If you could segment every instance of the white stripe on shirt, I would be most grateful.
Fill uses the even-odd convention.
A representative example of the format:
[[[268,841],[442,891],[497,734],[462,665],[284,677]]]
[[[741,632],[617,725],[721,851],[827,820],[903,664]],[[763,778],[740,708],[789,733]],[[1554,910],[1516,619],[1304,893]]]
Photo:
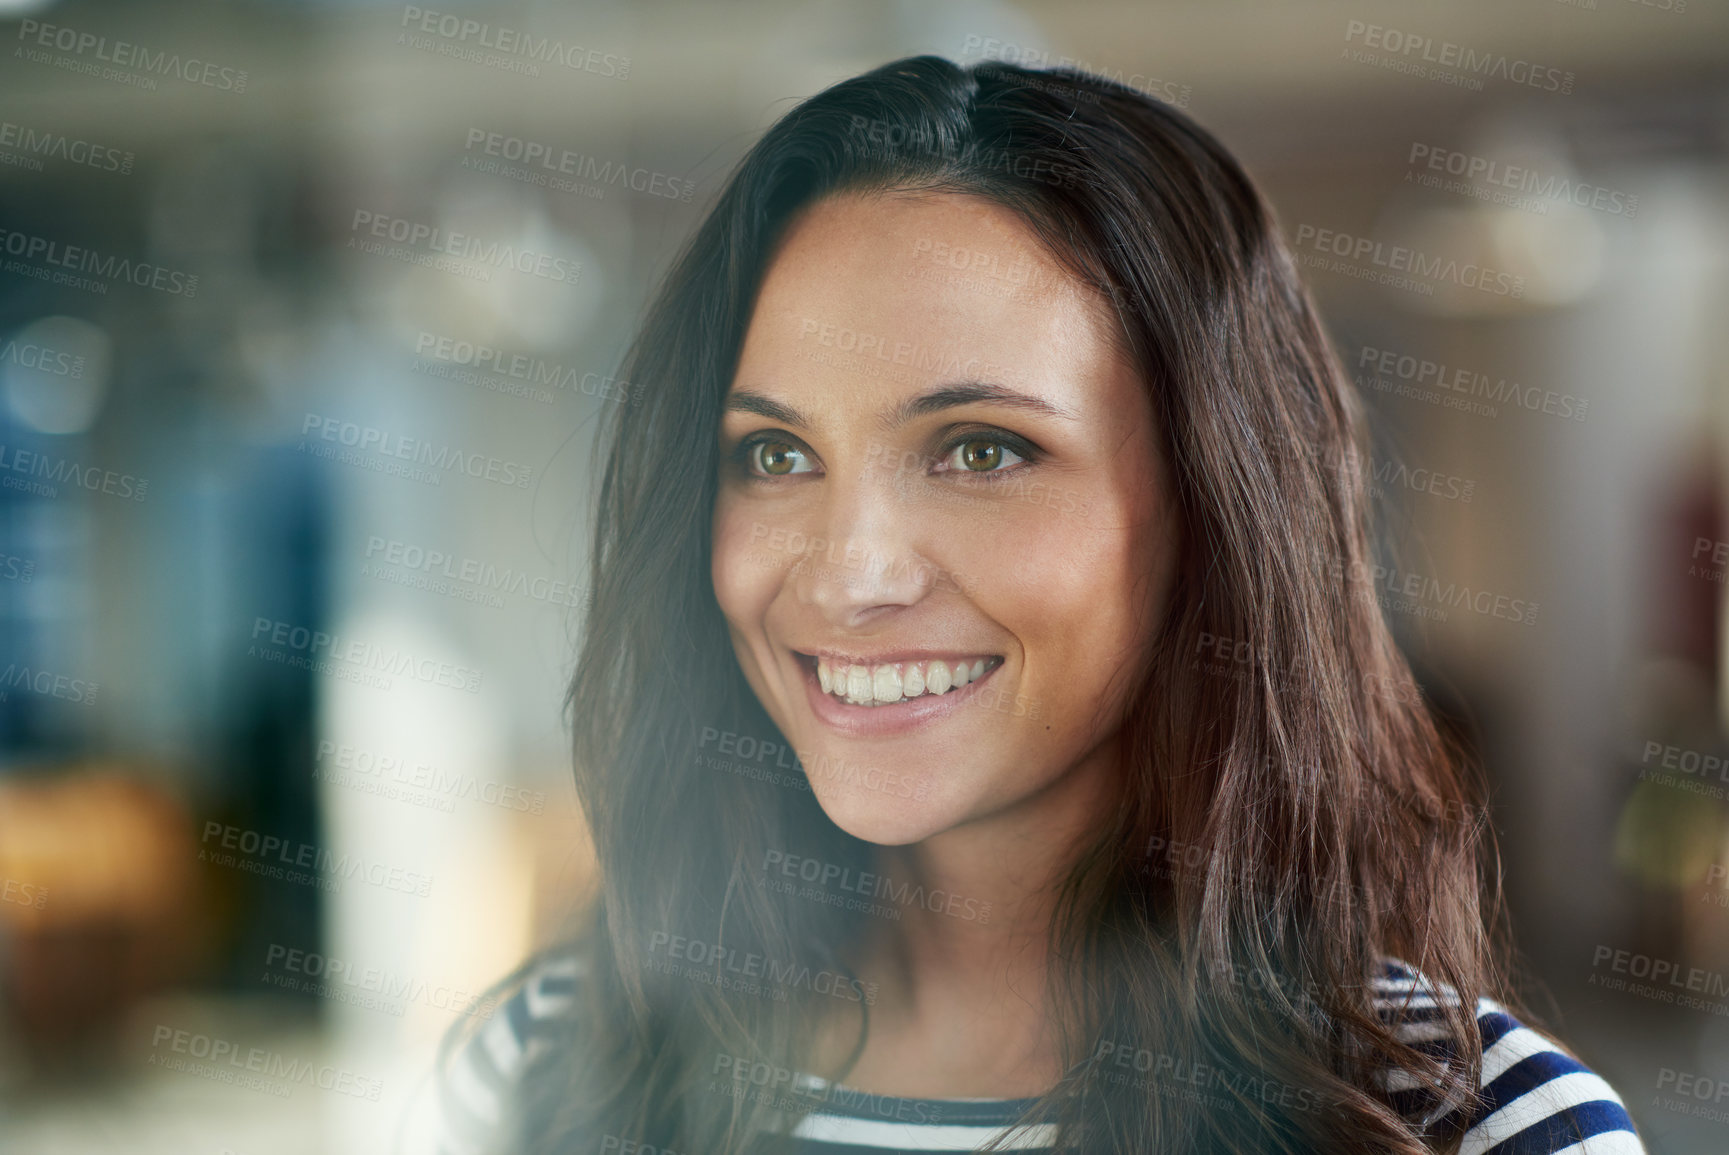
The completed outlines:
[[[909,1124],[822,1114],[804,1116],[792,1132],[793,1137],[858,1146],[937,1151],[969,1151],[1004,1134],[1009,1136],[1000,1146],[1006,1149],[1048,1149],[1056,1139],[1055,1124],[1037,1124],[1010,1131],[1002,1127],[941,1124]]]
[[[1563,1074],[1534,1086],[1486,1117],[1470,1129],[1459,1149],[1459,1155],[1479,1155],[1524,1130],[1566,1109],[1601,1100],[1621,1103],[1620,1099],[1600,1076],[1588,1071]]]

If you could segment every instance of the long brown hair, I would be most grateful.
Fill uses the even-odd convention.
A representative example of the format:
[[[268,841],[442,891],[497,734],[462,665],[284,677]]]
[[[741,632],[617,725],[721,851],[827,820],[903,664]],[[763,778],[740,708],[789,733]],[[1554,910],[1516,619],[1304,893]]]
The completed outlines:
[[[863,868],[872,849],[830,823],[741,674],[709,578],[719,416],[764,271],[788,219],[821,197],[843,191],[914,189],[984,196],[1019,213],[1063,265],[1110,300],[1153,402],[1183,524],[1177,582],[1124,725],[1123,804],[1110,810],[1061,889],[1050,958],[1067,1074],[1034,1111],[1059,1123],[1059,1149],[1079,1152],[1228,1151],[1428,1152],[1456,1145],[1459,1132],[1429,1126],[1446,1108],[1470,1102],[1479,1077],[1478,995],[1506,996],[1480,897],[1495,856],[1483,816],[1481,778],[1464,745],[1429,709],[1372,596],[1363,406],[1337,362],[1269,207],[1236,160],[1185,115],[1128,87],[1072,70],[1041,71],[916,56],[835,85],[793,108],[749,151],[659,290],[622,370],[642,401],[614,409],[598,496],[590,610],[569,697],[577,784],[599,859],[602,895],[565,949],[581,958],[578,1010],[552,1037],[559,1060],[532,1068],[517,1103],[521,1150],[554,1153],[615,1137],[703,1155],[774,1149],[787,1104],[720,1092],[716,1072],[737,1058],[803,1071],[814,1001],[869,998],[847,961],[861,933],[858,917],[750,884],[769,848]],[[1439,1002],[1450,1058],[1408,1047],[1374,1003],[1373,982],[1392,955],[1458,995]],[[1158,1057],[1130,1078],[1098,1058],[1122,1045]],[[1215,1071],[1203,1096],[1159,1073]]]

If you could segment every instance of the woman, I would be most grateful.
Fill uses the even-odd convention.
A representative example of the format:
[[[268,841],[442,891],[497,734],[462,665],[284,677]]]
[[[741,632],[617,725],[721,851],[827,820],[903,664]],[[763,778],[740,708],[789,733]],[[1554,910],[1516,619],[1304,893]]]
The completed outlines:
[[[599,856],[602,896],[574,940],[525,966],[504,1009],[453,1057],[443,1079],[452,1150],[691,1152],[1007,1149],[1080,1151],[1641,1152],[1616,1093],[1551,1040],[1511,1016],[1478,888],[1495,867],[1475,767],[1429,711],[1360,576],[1370,560],[1358,401],[1340,370],[1268,208],[1235,160],[1180,112],[1090,75],[916,57],[838,85],[797,106],[749,153],[655,300],[623,373],[644,391],[641,406],[618,407],[600,495],[591,612],[570,694],[578,784]]]

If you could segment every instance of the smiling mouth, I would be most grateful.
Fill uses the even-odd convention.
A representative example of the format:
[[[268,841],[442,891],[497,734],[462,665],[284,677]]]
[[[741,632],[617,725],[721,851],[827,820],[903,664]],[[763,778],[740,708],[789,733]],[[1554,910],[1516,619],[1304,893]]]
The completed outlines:
[[[809,670],[813,668],[823,692],[851,705],[870,707],[897,705],[928,697],[937,697],[963,687],[982,678],[1004,661],[1002,655],[976,655],[889,662],[861,662],[838,656],[820,656],[798,653],[797,657]]]

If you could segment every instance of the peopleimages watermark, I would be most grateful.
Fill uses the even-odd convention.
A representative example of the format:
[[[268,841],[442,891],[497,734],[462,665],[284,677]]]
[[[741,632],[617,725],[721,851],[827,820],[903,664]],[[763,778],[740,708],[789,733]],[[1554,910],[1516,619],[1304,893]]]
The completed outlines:
[[[89,680],[13,662],[0,671],[0,701],[5,701],[13,689],[87,706],[93,705],[99,684]]]
[[[44,909],[48,899],[48,890],[36,884],[8,877],[0,880],[0,901],[39,910]]]
[[[1594,948],[1591,973],[1587,984],[1613,991],[1621,991],[1688,1009],[1702,1010],[1714,1015],[1729,1016],[1729,984],[1729,975],[1696,967],[1686,967],[1673,961],[1600,944]]]
[[[1187,668],[1215,677],[1244,681],[1253,678],[1261,663],[1253,643],[1248,639],[1200,631],[1197,636],[1194,654]],[[1281,694],[1312,695],[1314,683],[1309,661],[1304,652],[1299,650],[1292,653],[1288,666],[1282,669],[1277,661],[1268,661],[1267,666]],[[1362,674],[1361,685],[1364,693],[1403,704],[1416,705],[1423,701],[1422,688],[1413,680],[1402,680],[1368,671]]]
[[[1033,260],[1027,250],[1016,250],[1011,259],[1005,260],[1000,252],[960,245],[940,238],[921,236],[914,240],[906,273],[908,278],[936,283],[1001,299],[1035,303],[1062,283],[1056,274]]]
[[[558,579],[530,575],[527,571],[511,567],[501,568],[490,562],[370,534],[363,557],[362,576],[499,608],[505,605],[500,593],[513,594],[546,604],[569,608],[585,608],[589,603],[589,590]]]
[[[383,1082],[342,1067],[293,1059],[283,1053],[254,1046],[245,1048],[232,1041],[159,1023],[154,1027],[149,1065],[288,1098],[296,1085],[306,1084],[347,1096],[378,1102],[382,1093]],[[186,1059],[172,1057],[183,1054]]]
[[[4,271],[57,285],[106,296],[110,283],[128,283],[144,288],[188,298],[196,297],[199,279],[197,275],[165,266],[102,252],[87,246],[72,245],[42,235],[0,228],[0,254],[13,258],[5,262]]]
[[[782,959],[656,930],[649,938],[649,958],[644,961],[644,969],[778,1001],[786,1001],[793,990],[800,990],[845,1001],[875,1005],[878,985],[788,959]]]
[[[1369,482],[1369,492],[1376,496],[1385,496],[1387,486],[1466,503],[1472,502],[1477,486],[1476,480],[1426,467],[1413,467],[1403,461],[1389,457],[1373,462],[1365,473],[1362,457],[1353,446],[1346,445],[1342,450],[1325,450],[1294,435],[1275,436],[1268,444],[1269,456],[1277,460],[1305,463],[1325,472],[1337,473],[1341,484],[1349,484],[1361,477]]]
[[[1033,49],[979,34],[968,34],[963,41],[961,57],[980,56],[985,59],[1034,69],[1073,68],[1111,81],[1178,107],[1187,108],[1192,94],[1191,85],[1160,79],[1138,71],[1130,73],[1065,55],[1054,56],[1047,50]],[[1098,103],[1098,93],[1076,91],[1076,98],[1090,98],[1089,102]],[[1040,84],[1061,83],[1057,78],[1038,78]],[[1025,83],[1025,78],[1015,78],[1017,83]]]
[[[1378,497],[1386,494],[1385,485],[1465,503],[1471,503],[1476,490],[1476,480],[1444,473],[1424,467],[1412,468],[1403,462],[1388,458],[1374,464],[1370,474],[1372,481],[1370,492]]]
[[[25,19],[20,22],[17,39],[29,45],[15,50],[14,56],[74,72],[150,90],[157,88],[157,77],[174,78],[190,84],[238,94],[246,92],[248,71],[162,50],[154,51],[144,45],[109,38],[66,26]],[[57,57],[45,49],[72,54]]]
[[[977,588],[977,578],[957,574],[909,556],[890,559],[858,546],[850,540],[840,541],[781,527],[772,527],[759,521],[753,523],[749,540],[751,544],[764,546],[775,555],[781,555],[816,565],[818,557],[831,566],[892,581],[910,577],[919,587],[971,595]],[[836,556],[836,547],[842,551]]]
[[[342,671],[406,677],[423,683],[476,694],[480,689],[483,671],[420,655],[399,647],[389,647],[265,617],[255,617],[247,656],[356,680]],[[391,685],[387,678],[374,678],[370,683],[387,690]]]
[[[0,163],[30,171],[44,171],[43,159],[57,160],[98,171],[130,175],[135,159],[134,153],[85,139],[0,119]]]
[[[300,451],[348,464],[429,484],[440,485],[445,474],[431,470],[452,471],[505,486],[528,489],[534,475],[531,466],[447,445],[442,445],[325,415],[306,413],[303,420]],[[320,440],[352,448],[355,452],[318,445]]]
[[[1138,865],[1140,874],[1174,881],[1180,871],[1193,879],[1199,879],[1207,873],[1213,851],[1207,843],[1170,838],[1159,833],[1149,837]],[[1341,886],[1323,885],[1308,892],[1305,898],[1338,901],[1341,893],[1360,899],[1368,895],[1359,885],[1347,883]],[[1264,761],[1268,775],[1278,770],[1278,760],[1269,754]],[[1309,767],[1305,776],[1317,780],[1325,775],[1321,767]],[[1440,818],[1441,808],[1432,801],[1426,808],[1431,817]]]
[[[428,898],[434,877],[350,853],[336,854],[325,848],[210,819],[204,824],[197,860],[286,881],[314,884],[325,891],[338,891],[342,882],[355,879],[389,890]]]
[[[1721,863],[1712,863],[1707,868],[1705,881],[1708,889],[1701,897],[1701,901],[1729,908],[1729,867]],[[1710,893],[1710,888],[1721,890],[1720,894]]]
[[[1394,245],[1336,230],[1300,222],[1296,234],[1296,246],[1300,250],[1307,246],[1313,253],[1298,252],[1299,264],[1418,293],[1423,296],[1432,296],[1436,284],[1445,283],[1498,296],[1521,299],[1525,288],[1524,278],[1467,261],[1433,255],[1407,246]]]
[[[977,76],[996,79],[1015,87],[1028,88],[1073,100],[1079,103],[1102,104],[1102,94],[1090,88],[1086,88],[1044,75],[1026,75],[1009,71],[985,63],[974,69]]]
[[[549,36],[542,36],[449,13],[405,5],[402,12],[397,43],[472,63],[477,63],[535,77],[541,76],[540,64],[560,66],[570,70],[622,81],[629,79],[631,64],[629,56],[588,48]]]
[[[581,263],[575,260],[498,241],[485,241],[478,237],[418,221],[357,208],[352,219],[348,247],[470,277],[490,269],[509,269],[556,283],[576,284],[581,280]],[[388,248],[368,238],[384,238],[399,246]]]
[[[945,498],[973,503],[993,503],[1010,500],[1044,506],[1083,518],[1090,515],[1091,501],[1087,492],[1038,480],[1028,481],[1021,469],[1006,471],[950,471],[949,476],[958,480],[959,484],[944,487]],[[903,449],[872,439],[866,446],[866,466],[892,469],[895,482],[901,484],[932,485],[929,471],[943,459]],[[976,440],[989,443],[995,439],[982,433]]]
[[[879,1096],[825,1080],[813,1083],[800,1078],[794,1071],[780,1065],[725,1053],[716,1053],[707,1090],[737,1099],[756,1101],[782,1111],[804,1113],[820,1105],[839,1108],[856,1117],[873,1118],[900,1123],[941,1124],[945,1109],[940,1102]]]
[[[1544,216],[1555,202],[1633,219],[1637,211],[1639,197],[1618,190],[1541,172],[1535,169],[1427,143],[1412,142],[1404,182],[1458,194]]]
[[[1681,747],[1654,740],[1646,740],[1640,760],[1639,779],[1720,800],[1729,800],[1729,759],[1721,755]],[[1713,784],[1712,775],[1723,785]]]
[[[847,134],[854,147],[865,156],[890,160],[907,155],[937,158],[970,168],[1000,171],[1017,178],[1060,188],[1072,188],[1087,182],[1085,170],[1050,155],[1029,156],[1024,152],[985,145],[971,138],[958,148],[947,147],[929,129],[908,126],[899,122],[855,114],[850,117]]]
[[[1443,582],[1434,576],[1411,572],[1401,572],[1397,567],[1376,563],[1353,562],[1347,567],[1338,558],[1317,563],[1317,569],[1334,579],[1357,587],[1353,592],[1361,596],[1375,598],[1383,608],[1443,621],[1447,619],[1449,609],[1464,608],[1481,615],[1528,626],[1536,625],[1539,603],[1455,582]]]
[[[1180,868],[1192,873],[1206,868],[1209,858],[1208,848],[1201,843],[1170,839],[1162,835],[1150,835],[1142,857],[1142,872],[1157,877],[1170,879],[1175,878]]]
[[[603,1136],[598,1155],[687,1155],[670,1148],[653,1146],[636,1139],[616,1135],[609,1132]]]
[[[1331,1100],[1317,1089],[1295,1086],[1264,1075],[1238,1070],[1224,1064],[1202,1062],[1190,1057],[1161,1052],[1119,1041],[1101,1039],[1090,1061],[1093,1066],[1103,1068],[1101,1077],[1109,1082],[1127,1085],[1157,1094],[1177,1094],[1219,1109],[1236,1109],[1244,1098],[1266,1107],[1277,1106],[1287,1110],[1314,1111],[1331,1105]],[[1130,1071],[1149,1077],[1136,1078]],[[1229,1094],[1206,1094],[1223,1090]]]
[[[641,389],[632,394],[632,383],[591,371],[584,372],[524,353],[511,352],[480,343],[421,331],[415,340],[416,370],[430,376],[449,378],[487,390],[528,397],[548,405],[555,399],[549,388],[624,404],[642,402]],[[506,386],[479,374],[508,378],[512,384]]]
[[[1357,368],[1372,370],[1355,376],[1357,386],[1417,399],[1480,416],[1497,417],[1499,409],[1477,398],[1565,419],[1584,422],[1589,406],[1589,399],[1523,384],[1473,369],[1402,352],[1365,345],[1359,351]]]
[[[1294,976],[1220,959],[1210,969],[1213,981],[1229,985],[1247,993],[1244,997],[1255,1004],[1271,1009],[1283,1009],[1286,1005],[1295,1006],[1305,1013],[1325,1007],[1323,986],[1312,980],[1300,980]]]
[[[149,489],[149,481],[131,474],[82,463],[70,458],[0,444],[0,487],[48,498],[58,497],[62,485],[134,501],[143,501]]]
[[[885,874],[863,871],[778,849],[766,849],[762,865],[763,881],[770,889],[899,920],[902,908],[913,907],[984,925],[989,923],[993,903],[935,888],[927,890],[922,884],[897,883]],[[894,906],[851,900],[849,894],[870,900],[883,899]],[[810,885],[800,888],[781,883],[781,879],[800,881]]]
[[[1675,1114],[1729,1124],[1729,1077],[1717,1078],[1663,1066],[1657,1070],[1653,1095],[1647,1106],[1664,1110]]]
[[[1489,50],[1482,51],[1450,41],[1353,19],[1347,21],[1342,58],[1420,78],[1481,92],[1485,79],[1495,79],[1564,95],[1573,92],[1574,73]]]
[[[782,742],[704,726],[694,759],[695,764],[706,769],[722,771],[778,787],[810,791],[810,783],[798,756]],[[926,787],[921,783],[919,787],[921,801]]]
[[[1211,860],[1217,850],[1211,843],[1171,838],[1161,834],[1152,834],[1135,866],[1141,876],[1176,882],[1180,874],[1190,885],[1201,886],[1211,872]],[[1388,897],[1349,880],[1308,880],[1296,896],[1311,908],[1323,910],[1337,906],[1384,905]],[[1394,791],[1390,796],[1406,809],[1420,811],[1434,821],[1453,821],[1472,826],[1487,819],[1485,814],[1458,800],[1416,799],[1408,792]],[[1321,988],[1312,983],[1298,983],[1294,978],[1256,972],[1246,977],[1251,989],[1265,989],[1268,984],[1277,984],[1291,1002],[1322,1004]],[[1222,963],[1213,972],[1218,979],[1234,979],[1238,985],[1244,985],[1245,973]],[[1325,780],[1326,768],[1312,764],[1303,771],[1306,780]],[[1278,760],[1269,754],[1264,761],[1269,775],[1278,770]]]
[[[808,578],[818,582],[832,583],[850,590],[867,589],[879,582],[911,579],[920,589],[932,589],[972,596],[979,586],[976,578],[903,555],[892,557],[858,547],[849,541],[844,543],[760,524],[753,527],[752,542],[765,541],[768,548],[754,548],[742,558],[746,564],[783,574],[787,578]],[[969,693],[966,704],[1017,716],[1040,717],[1040,703],[1023,695],[1002,693],[990,684]],[[843,548],[838,558],[835,552],[837,545]]]
[[[696,754],[697,764],[710,769],[722,770],[778,785],[808,790],[813,776],[914,801],[925,801],[929,783],[898,770],[865,765],[851,760],[803,751],[796,751],[783,743],[704,725]],[[773,759],[766,766],[763,759]]]
[[[274,942],[266,948],[264,982],[281,989],[292,990],[401,1017],[411,1002],[460,1015],[490,1018],[496,1008],[497,998],[490,994],[481,999],[466,991],[378,967],[359,967],[347,960]]]
[[[540,142],[476,127],[468,129],[463,167],[562,192],[576,193],[594,199],[603,199],[608,185],[654,198],[690,203],[696,182],[642,167],[636,167]],[[473,155],[477,148],[483,157],[496,159],[478,159]]]
[[[1679,14],[1686,11],[1689,0],[1627,0],[1627,3],[1640,7]],[[1599,7],[1599,0],[1557,0],[1559,3],[1589,11],[1596,11]],[[1612,7],[1614,0],[1610,0]]]
[[[315,779],[450,812],[454,810],[454,801],[462,799],[503,809],[538,814],[544,812],[545,793],[442,768],[329,740],[319,740],[315,756]]]
[[[14,337],[0,347],[0,361],[52,375],[80,379],[84,376],[87,361],[83,355],[70,353],[29,341],[20,342]]]
[[[1695,538],[1691,555],[1692,563],[1689,568],[1688,575],[1718,584],[1725,584],[1725,579],[1729,572],[1729,542],[1700,536]],[[1699,557],[1709,554],[1709,564],[1699,565]]]

